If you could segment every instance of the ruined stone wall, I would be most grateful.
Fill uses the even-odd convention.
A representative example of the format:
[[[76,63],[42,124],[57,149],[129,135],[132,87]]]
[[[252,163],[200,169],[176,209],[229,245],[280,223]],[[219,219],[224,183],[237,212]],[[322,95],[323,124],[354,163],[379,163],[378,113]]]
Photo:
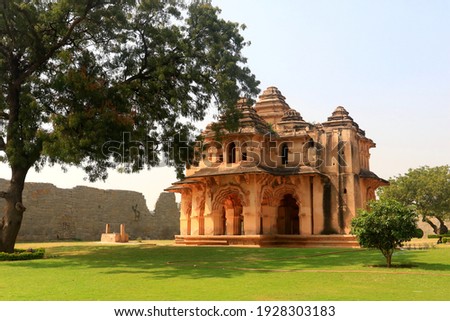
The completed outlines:
[[[176,235],[180,234],[180,214],[178,205],[175,200],[175,195],[176,194],[172,193],[165,192],[160,194],[155,206],[155,219],[152,225],[152,233],[146,239],[173,239],[175,234]]]
[[[143,194],[131,191],[111,190],[104,190],[87,187],[78,186],[72,189],[61,189],[51,184],[43,183],[26,183],[23,195],[24,204],[27,208],[17,241],[42,241],[65,240],[76,240],[93,241],[100,240],[100,235],[104,232],[106,223],[111,223],[111,232],[119,232],[119,225],[124,224],[131,239],[141,238],[146,239],[173,239],[175,234],[179,234],[179,211],[173,193],[162,193],[159,198],[154,211],[149,211]],[[6,190],[9,182],[0,178],[0,190]],[[0,198],[0,209],[4,209],[5,201]]]

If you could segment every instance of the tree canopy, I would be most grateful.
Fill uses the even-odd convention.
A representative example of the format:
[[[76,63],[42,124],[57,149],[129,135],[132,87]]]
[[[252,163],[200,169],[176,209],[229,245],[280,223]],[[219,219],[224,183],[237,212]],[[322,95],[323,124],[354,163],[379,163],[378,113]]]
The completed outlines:
[[[373,201],[368,204],[369,210],[360,210],[358,214],[352,221],[352,234],[356,235],[361,246],[369,248],[375,248],[380,250],[386,259],[388,268],[391,266],[392,254],[397,247],[402,246],[403,242],[411,240],[416,234],[416,228],[417,214],[411,207],[407,207],[394,200],[384,199],[383,200]]]
[[[239,96],[250,98],[258,93],[258,82],[247,66],[242,51],[248,44],[240,34],[243,25],[223,20],[219,16],[220,10],[203,1],[190,1],[188,5],[178,0],[120,0],[116,1],[96,0],[2,0],[0,14],[0,122],[0,157],[11,166],[11,185],[8,191],[0,191],[0,197],[5,198],[8,204],[5,216],[0,226],[0,250],[11,251],[25,209],[21,195],[27,171],[33,166],[38,168],[47,163],[81,166],[92,180],[107,178],[107,169],[122,164],[125,171],[135,171],[158,164],[160,152],[164,152],[172,165],[181,173],[187,158],[194,127],[191,122],[203,119],[210,105],[215,103],[231,128],[236,125],[239,115],[235,106]]]
[[[381,189],[380,194],[380,198],[392,198],[400,202],[405,205],[413,205],[416,207],[418,214],[422,216],[423,221],[428,222],[432,227],[436,234],[443,234],[449,232],[444,221],[450,219],[450,167],[447,165],[434,167],[425,166],[414,169],[410,169],[406,174],[395,177],[390,180],[390,185]],[[433,223],[432,217],[436,218],[439,222],[439,226]]]

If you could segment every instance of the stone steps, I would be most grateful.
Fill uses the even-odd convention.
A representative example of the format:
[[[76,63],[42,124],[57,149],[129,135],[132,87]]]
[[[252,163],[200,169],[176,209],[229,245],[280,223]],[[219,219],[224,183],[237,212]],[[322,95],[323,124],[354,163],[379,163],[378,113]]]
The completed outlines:
[[[249,246],[268,247],[329,247],[352,248],[358,248],[360,247],[355,237],[351,235],[313,235],[309,236],[293,235],[223,235],[207,236],[203,235],[195,236],[182,236],[179,235],[175,237],[175,244],[208,246],[221,245]]]

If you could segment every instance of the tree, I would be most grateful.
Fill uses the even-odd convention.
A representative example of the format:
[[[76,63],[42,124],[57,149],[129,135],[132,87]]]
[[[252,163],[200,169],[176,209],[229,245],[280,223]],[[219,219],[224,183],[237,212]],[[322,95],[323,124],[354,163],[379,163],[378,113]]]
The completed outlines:
[[[448,232],[448,228],[445,224],[445,220],[450,219],[450,166],[444,165],[445,166],[431,167],[425,166],[414,169],[410,169],[406,174],[395,177],[390,180],[390,185],[381,189],[380,198],[393,198],[405,205],[414,205],[423,221],[428,223],[436,234],[444,234]],[[439,223],[438,227],[431,219],[432,217],[436,218]]]
[[[394,200],[385,199],[383,200],[373,201],[368,204],[370,210],[360,210],[358,214],[352,221],[352,233],[357,236],[359,242],[362,247],[373,248],[379,249],[386,259],[387,267],[391,267],[392,255],[397,247],[401,246],[403,242],[411,240],[416,234],[416,226],[417,214],[411,207],[407,207]]]
[[[25,210],[22,194],[27,173],[32,166],[38,169],[47,164],[75,165],[84,168],[90,180],[106,179],[108,169],[120,166],[123,171],[136,171],[159,163],[159,155],[163,152],[173,167],[180,173],[190,155],[189,148],[194,127],[191,122],[203,119],[212,102],[216,104],[220,112],[225,114],[229,128],[236,126],[239,115],[235,106],[240,95],[250,98],[258,93],[258,83],[246,64],[242,51],[248,44],[240,34],[241,25],[224,20],[219,17],[220,10],[203,1],[192,1],[187,5],[178,0],[52,0],[0,0],[0,157],[11,167],[11,178],[8,190],[0,192],[0,196],[6,200],[6,209],[0,225],[0,251],[12,252]]]

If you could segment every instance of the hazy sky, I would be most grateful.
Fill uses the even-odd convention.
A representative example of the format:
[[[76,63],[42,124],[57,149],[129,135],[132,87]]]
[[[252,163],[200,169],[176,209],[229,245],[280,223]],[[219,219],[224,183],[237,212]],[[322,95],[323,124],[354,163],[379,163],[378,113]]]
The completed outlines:
[[[338,0],[217,0],[212,3],[222,8],[222,16],[226,19],[246,24],[247,29],[242,33],[251,44],[245,51],[249,66],[261,82],[261,90],[273,85],[279,88],[290,106],[300,112],[305,121],[323,123],[337,106],[342,105],[366,133],[378,146],[371,150],[371,169],[381,177],[388,178],[405,172],[410,168],[426,165],[434,166],[450,164],[450,1],[380,0]],[[107,183],[86,184],[82,171],[74,170],[64,173],[55,168],[45,170],[39,174],[29,173],[28,181],[50,182],[61,187],[71,187],[77,185],[88,185],[102,188],[135,190],[143,192],[151,209],[160,192],[176,180],[172,169],[160,168],[134,175],[111,174]],[[0,169],[0,177],[9,179],[9,169],[3,165]]]

